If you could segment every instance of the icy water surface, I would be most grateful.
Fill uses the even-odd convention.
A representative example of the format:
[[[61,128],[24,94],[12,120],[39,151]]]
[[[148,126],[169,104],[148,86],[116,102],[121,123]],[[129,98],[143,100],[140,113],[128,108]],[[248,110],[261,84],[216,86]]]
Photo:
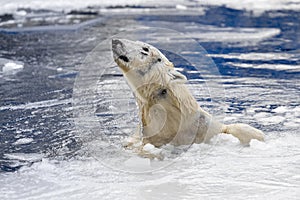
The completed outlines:
[[[16,14],[1,16],[0,42],[0,199],[168,199],[296,199],[300,194],[300,138],[299,134],[300,116],[300,59],[299,11],[286,6],[284,10],[272,9],[265,11],[254,12],[233,7],[200,5],[187,1],[179,5],[169,5],[115,6],[63,12],[47,10],[21,9]],[[161,149],[165,156],[164,161],[143,159],[122,148],[122,141],[137,128],[137,109],[132,95],[121,73],[111,59],[111,53],[106,39],[123,31],[136,30],[142,26],[167,28],[181,32],[153,31],[137,33],[136,37],[159,47],[181,72],[189,78],[188,84],[201,107],[226,123],[248,123],[264,131],[266,135],[266,142],[252,141],[248,147],[241,146],[236,138],[228,135],[218,135],[208,144],[194,144],[185,152],[168,145]],[[192,38],[208,51],[191,45]],[[170,52],[174,45],[178,47]],[[123,37],[131,37],[129,33]]]

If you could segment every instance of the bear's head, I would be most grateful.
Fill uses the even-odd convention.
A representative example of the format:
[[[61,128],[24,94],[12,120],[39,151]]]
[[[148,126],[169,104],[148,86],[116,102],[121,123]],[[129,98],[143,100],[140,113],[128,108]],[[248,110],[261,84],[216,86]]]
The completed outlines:
[[[112,39],[112,45],[113,55],[114,59],[125,73],[130,70],[134,70],[139,72],[140,74],[144,74],[148,72],[151,68],[162,64],[162,63],[169,67],[173,67],[172,63],[168,61],[168,60],[159,50],[152,46],[148,44],[138,41],[132,41],[124,39]]]
[[[180,73],[175,70],[173,65],[158,49],[148,44],[138,41],[132,41],[124,39],[112,39],[112,45],[113,57],[115,61],[121,69],[127,80],[132,90],[146,100],[152,95],[156,96],[155,93],[164,95],[167,91],[170,86],[174,84],[180,84],[185,83],[187,79],[184,75]],[[141,89],[151,85],[152,91],[145,91]]]

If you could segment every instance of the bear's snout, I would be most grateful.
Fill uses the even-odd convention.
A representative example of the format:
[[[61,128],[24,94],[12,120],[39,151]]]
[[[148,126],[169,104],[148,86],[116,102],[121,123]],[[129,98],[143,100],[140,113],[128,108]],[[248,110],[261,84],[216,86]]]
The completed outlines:
[[[117,39],[113,39],[112,42],[112,47],[113,55],[114,59],[121,59],[126,62],[130,61],[129,60],[125,55],[126,54],[125,45],[123,44],[121,40]]]
[[[112,39],[112,47],[113,57],[115,61],[121,69],[125,72],[129,71],[129,67],[128,64],[130,61],[129,57],[128,56],[128,52],[125,44],[126,42],[126,41],[119,39]]]

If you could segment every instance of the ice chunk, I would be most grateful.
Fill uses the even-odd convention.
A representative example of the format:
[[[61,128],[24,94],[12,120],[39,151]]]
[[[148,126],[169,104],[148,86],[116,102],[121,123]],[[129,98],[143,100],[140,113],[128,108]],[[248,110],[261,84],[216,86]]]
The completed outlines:
[[[162,150],[158,148],[157,148],[153,145],[149,143],[148,142],[145,146],[144,144],[143,150],[154,155],[159,155],[160,154]]]
[[[261,124],[266,125],[278,124],[283,122],[285,121],[285,117],[279,116],[269,116],[271,117],[259,118],[257,119]]]
[[[185,5],[177,4],[176,7],[177,10],[187,10],[187,7]]]
[[[286,113],[288,111],[287,107],[283,106],[280,106],[278,107],[274,109],[273,108],[273,112],[280,113]]]
[[[43,157],[43,155],[42,154],[34,153],[29,154],[23,153],[12,153],[8,154],[4,154],[4,157],[8,159],[15,160],[28,161],[33,162],[41,160]]]
[[[151,150],[153,150],[155,148],[154,145],[153,145],[149,143],[147,143],[143,148],[143,150],[151,152]]]
[[[31,138],[22,138],[20,139],[19,139],[15,142],[12,144],[17,145],[28,144],[32,142],[34,140]]]
[[[20,71],[24,68],[23,64],[10,61],[8,62],[3,66],[2,70],[3,74],[8,75],[13,75]]]

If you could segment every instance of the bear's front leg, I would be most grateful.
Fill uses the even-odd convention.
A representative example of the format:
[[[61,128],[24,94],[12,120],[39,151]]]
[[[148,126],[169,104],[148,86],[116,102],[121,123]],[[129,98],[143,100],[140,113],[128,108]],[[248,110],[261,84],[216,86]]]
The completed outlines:
[[[137,128],[137,132],[136,130],[135,133],[124,140],[122,146],[127,149],[131,149],[136,148],[142,145],[142,140],[140,132],[141,132],[140,130],[140,126],[138,126]]]

